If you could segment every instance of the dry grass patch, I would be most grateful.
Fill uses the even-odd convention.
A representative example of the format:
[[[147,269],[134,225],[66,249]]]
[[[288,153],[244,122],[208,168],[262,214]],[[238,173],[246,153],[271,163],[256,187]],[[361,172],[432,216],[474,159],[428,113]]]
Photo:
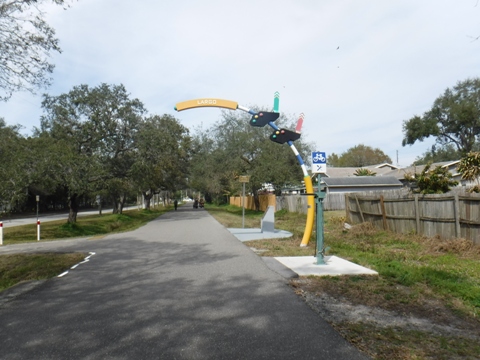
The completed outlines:
[[[429,253],[435,254],[436,253],[450,253],[458,255],[462,258],[476,258],[480,257],[480,246],[474,244],[473,241],[461,238],[455,239],[443,239],[438,236],[430,238],[426,237],[421,237],[416,240],[424,244],[427,248]]]

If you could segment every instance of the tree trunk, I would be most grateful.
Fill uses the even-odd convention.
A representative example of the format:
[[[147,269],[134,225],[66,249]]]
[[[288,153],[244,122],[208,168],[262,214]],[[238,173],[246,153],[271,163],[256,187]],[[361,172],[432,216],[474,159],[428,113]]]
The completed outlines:
[[[143,192],[144,199],[145,209],[150,210],[151,202],[151,200],[153,196],[153,192],[151,191],[146,191],[148,192]]]
[[[254,190],[253,195],[254,193],[254,203],[255,209],[256,211],[260,211],[260,202],[258,192],[258,190]]]
[[[123,213],[123,209],[126,201],[126,194],[124,194],[120,196],[119,209],[119,214],[122,214]]]
[[[120,204],[119,200],[116,196],[112,196],[113,204],[113,208],[112,213],[115,214],[119,214],[120,212]]]
[[[72,223],[70,224],[76,223],[76,221],[78,210],[78,196],[76,193],[72,195],[69,200],[69,210],[68,223]]]

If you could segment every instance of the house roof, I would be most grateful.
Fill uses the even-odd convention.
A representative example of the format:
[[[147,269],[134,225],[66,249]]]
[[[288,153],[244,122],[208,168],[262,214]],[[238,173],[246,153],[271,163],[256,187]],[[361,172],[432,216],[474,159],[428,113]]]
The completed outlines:
[[[375,176],[381,176],[393,170],[400,169],[396,166],[391,164],[385,163],[381,163],[383,164],[372,165],[361,167],[327,167],[326,174],[324,174],[328,177],[344,177],[355,176],[356,178],[355,172],[359,169],[367,169],[377,174]]]
[[[383,164],[373,165],[368,166],[365,168],[374,169],[384,168],[395,169],[399,169],[399,167],[388,163],[381,163]]]
[[[377,174],[375,176],[379,177],[392,176],[400,180],[404,179],[405,174],[409,173],[412,174],[423,172],[425,165],[410,166],[405,168],[400,168],[391,164],[385,163],[383,164],[365,166],[361,168],[372,170],[371,171]],[[349,177],[358,177],[354,174],[360,167],[327,167],[327,173],[323,174],[326,178]],[[460,160],[450,161],[432,163],[431,168],[433,169],[438,166],[447,167],[454,177],[461,175],[457,172],[457,167]]]
[[[389,176],[393,176],[400,180],[404,179],[405,174],[413,174],[417,173],[417,174],[422,172],[426,165],[415,165],[417,166],[412,166],[404,168],[389,171],[383,175]],[[454,177],[460,175],[457,170],[457,166],[460,160],[455,161],[449,161],[433,163],[430,168],[434,169],[438,166],[447,168]]]
[[[338,187],[362,187],[369,186],[373,187],[390,186],[396,186],[400,187],[404,185],[396,178],[392,176],[355,176],[351,177],[322,177],[322,181],[326,184],[326,186],[331,188]]]

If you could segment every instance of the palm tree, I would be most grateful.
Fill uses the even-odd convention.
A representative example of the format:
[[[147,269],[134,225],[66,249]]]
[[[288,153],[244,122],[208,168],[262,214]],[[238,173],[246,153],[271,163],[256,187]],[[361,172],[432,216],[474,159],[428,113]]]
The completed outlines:
[[[359,168],[355,171],[354,175],[357,176],[374,176],[377,174],[369,169],[363,168]]]
[[[480,175],[480,152],[469,152],[466,156],[461,159],[458,167],[458,171],[463,174],[461,179],[469,181],[475,181],[476,185],[469,189],[470,192],[474,192],[479,193],[480,191],[479,177]]]

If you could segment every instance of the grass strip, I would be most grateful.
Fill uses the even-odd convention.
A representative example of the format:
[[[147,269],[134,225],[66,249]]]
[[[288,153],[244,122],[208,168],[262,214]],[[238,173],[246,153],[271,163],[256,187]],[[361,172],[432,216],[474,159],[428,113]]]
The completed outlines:
[[[432,323],[447,327],[452,326],[463,330],[463,337],[454,332],[448,335],[387,326],[379,326],[351,321],[331,321],[332,325],[350,342],[376,359],[470,358],[479,360],[480,318],[480,247],[464,239],[445,240],[439,237],[428,238],[411,234],[399,234],[375,229],[370,223],[359,224],[346,231],[344,226],[346,214],[342,211],[329,211],[324,213],[324,233],[325,245],[330,247],[329,253],[377,271],[380,276],[354,276],[310,277],[291,281],[295,291],[300,294],[311,294],[320,297],[325,293],[338,302],[384,310],[406,317],[422,318]],[[302,256],[315,254],[316,235],[314,230],[308,247],[300,248],[307,215],[280,211],[275,213],[275,228],[292,232],[294,237],[251,241],[243,243],[252,248],[260,250],[261,256]],[[207,206],[207,210],[221,223],[228,227],[238,227],[242,220],[241,208]],[[259,228],[263,212],[246,211],[245,228]]]
[[[71,238],[76,237],[86,237],[128,231],[136,229],[166,212],[171,210],[171,207],[163,207],[149,210],[130,210],[126,211],[121,214],[115,214],[93,215],[77,217],[77,222],[73,224],[68,223],[64,220],[45,222],[41,223],[41,240],[54,240]],[[4,245],[35,242],[37,238],[37,228],[36,224],[11,227],[4,227]]]
[[[136,229],[166,212],[171,210],[170,206],[148,210],[132,210],[126,211],[122,214],[116,214],[94,215],[78,217],[76,224],[69,224],[64,220],[41,223],[41,240],[57,240],[77,237],[96,236],[119,232],[130,231]],[[29,254],[0,255],[0,291],[25,281],[46,279],[56,276],[84,259],[86,255],[81,253],[36,253]],[[8,227],[4,228],[4,245],[36,242],[36,225],[22,225],[24,226]]]
[[[0,291],[4,290],[19,283],[26,281],[47,279],[58,275],[84,259],[87,255],[83,253],[37,253],[33,254],[22,254],[0,255]]]

